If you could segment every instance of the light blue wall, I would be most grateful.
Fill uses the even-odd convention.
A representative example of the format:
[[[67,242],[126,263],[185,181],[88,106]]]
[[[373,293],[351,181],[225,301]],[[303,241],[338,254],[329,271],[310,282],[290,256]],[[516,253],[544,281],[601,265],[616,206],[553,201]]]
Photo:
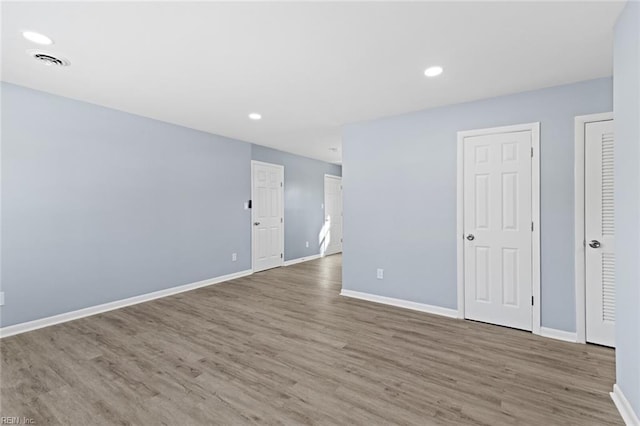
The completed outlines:
[[[285,260],[291,260],[313,255],[320,254],[319,235],[324,222],[324,174],[341,176],[342,172],[341,166],[307,158],[253,144],[252,153],[252,160],[284,165],[285,169],[284,195],[285,199]],[[309,248],[305,247],[308,240]]]
[[[250,269],[251,265],[250,210],[244,210],[244,202],[250,198],[250,162],[252,158],[285,165],[286,202],[286,260],[318,253],[317,236],[323,220],[323,173],[340,174],[341,167],[150,119],[9,84],[2,83],[1,218],[0,289],[5,292],[5,304],[0,310],[0,323],[2,327]],[[230,259],[233,252],[239,256],[235,263]],[[308,239],[310,248],[303,247]]]
[[[2,327],[141,294],[250,269],[250,211],[244,210],[243,203],[250,198],[250,144],[8,84],[2,84],[2,281],[6,304],[2,308]],[[231,262],[232,251],[238,253],[238,262]]]
[[[640,3],[633,1],[628,3],[621,15],[615,29],[614,56],[614,102],[616,145],[615,157],[616,161],[616,293],[617,312],[616,325],[616,353],[617,383],[640,417]]]
[[[343,132],[344,240],[343,269],[343,288],[449,308],[456,308],[456,159],[457,131],[541,121],[541,258],[542,326],[575,332],[575,304],[573,264],[574,116],[612,110],[612,82],[610,77],[586,82],[428,110],[346,126]],[[376,268],[385,268],[384,280],[376,280]]]

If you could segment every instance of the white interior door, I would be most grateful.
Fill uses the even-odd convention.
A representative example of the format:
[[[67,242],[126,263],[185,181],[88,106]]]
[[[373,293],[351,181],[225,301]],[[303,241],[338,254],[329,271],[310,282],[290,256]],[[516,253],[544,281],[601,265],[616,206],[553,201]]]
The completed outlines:
[[[253,270],[256,272],[280,266],[283,264],[284,240],[284,214],[283,193],[284,171],[283,166],[257,162],[252,162],[252,242]]]
[[[615,345],[615,290],[614,189],[614,143],[613,120],[586,123],[585,128],[585,222],[586,310],[586,341],[609,346]]]
[[[532,331],[532,138],[530,130],[465,137],[463,141],[464,176],[463,180],[464,260],[464,308],[465,318]]]
[[[342,177],[325,175],[324,183],[325,213],[325,222],[320,237],[321,253],[327,255],[342,252],[342,241],[343,237],[342,232],[343,228],[342,223],[343,218],[342,195]]]

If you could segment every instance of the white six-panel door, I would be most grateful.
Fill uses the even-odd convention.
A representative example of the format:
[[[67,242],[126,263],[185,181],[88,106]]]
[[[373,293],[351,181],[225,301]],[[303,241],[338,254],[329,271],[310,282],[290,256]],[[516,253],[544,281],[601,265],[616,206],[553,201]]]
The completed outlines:
[[[342,214],[343,210],[342,203],[342,181],[341,177],[325,175],[324,181],[325,201],[325,222],[320,237],[321,252],[326,255],[342,252],[342,228]]]
[[[284,167],[282,166],[252,161],[252,261],[254,273],[260,271],[283,265],[284,235],[284,214],[283,195]]]
[[[586,305],[586,341],[609,346],[615,345],[615,260],[614,193],[614,143],[613,120],[586,123],[585,130],[585,267],[586,287],[585,291]]]
[[[532,131],[515,131],[506,133],[487,134],[463,138],[463,165],[464,281],[464,312],[465,318],[532,331]]]

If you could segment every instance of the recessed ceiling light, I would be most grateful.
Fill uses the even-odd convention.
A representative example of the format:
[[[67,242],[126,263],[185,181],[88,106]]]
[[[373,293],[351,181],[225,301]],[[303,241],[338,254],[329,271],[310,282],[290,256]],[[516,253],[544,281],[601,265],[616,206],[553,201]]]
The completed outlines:
[[[439,75],[442,74],[443,70],[443,68],[439,66],[434,66],[427,68],[424,73],[426,77],[434,77]]]
[[[262,118],[261,114],[257,113],[250,113],[249,116],[250,119],[255,120],[260,120]]]
[[[44,45],[49,45],[53,44],[53,41],[48,37],[42,34],[36,32],[28,31],[24,31],[22,34],[24,38],[34,43]]]

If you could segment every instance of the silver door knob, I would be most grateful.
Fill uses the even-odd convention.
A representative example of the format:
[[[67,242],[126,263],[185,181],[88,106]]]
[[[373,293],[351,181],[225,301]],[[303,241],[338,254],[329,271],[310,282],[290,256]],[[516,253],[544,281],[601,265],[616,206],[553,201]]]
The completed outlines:
[[[256,226],[260,225],[260,222],[254,222],[254,226]]]
[[[469,234],[466,238],[468,239],[466,240],[473,241],[475,238],[473,234]]]
[[[602,245],[601,244],[599,241],[595,240],[591,240],[591,242],[589,244],[590,247],[594,248],[598,248]]]

